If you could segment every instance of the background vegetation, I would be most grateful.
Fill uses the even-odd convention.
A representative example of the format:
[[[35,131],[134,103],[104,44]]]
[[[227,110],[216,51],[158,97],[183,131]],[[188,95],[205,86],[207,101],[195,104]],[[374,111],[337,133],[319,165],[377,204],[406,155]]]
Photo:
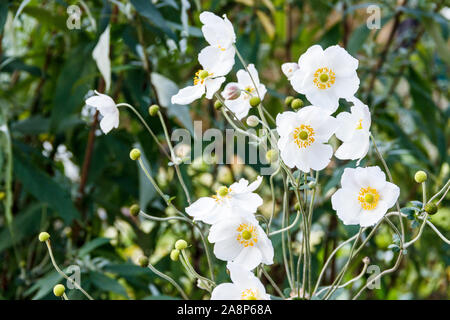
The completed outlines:
[[[212,108],[212,101],[202,100],[188,107],[172,106],[169,101],[174,85],[185,86],[198,66],[197,53],[207,44],[201,35],[199,13],[208,10],[220,15],[226,13],[237,33],[237,45],[246,60],[255,64],[269,91],[264,103],[273,115],[285,108],[282,101],[286,95],[295,93],[279,69],[283,62],[294,61],[310,46],[339,44],[360,60],[358,74],[362,82],[357,96],[368,104],[372,113],[372,130],[393,174],[394,181],[401,187],[401,207],[407,207],[409,200],[421,200],[420,186],[413,180],[415,170],[424,169],[429,175],[429,194],[436,192],[449,178],[449,77],[450,55],[448,36],[449,3],[443,0],[386,1],[264,0],[213,1],[161,0],[102,1],[26,0],[0,2],[0,299],[54,299],[51,288],[62,279],[51,266],[46,248],[36,237],[41,230],[49,231],[57,262],[62,266],[80,265],[82,287],[97,299],[157,299],[177,296],[176,289],[133,261],[143,253],[150,256],[156,267],[179,281],[193,299],[208,298],[184,272],[180,264],[169,259],[168,254],[179,237],[191,242],[190,254],[196,268],[206,274],[206,262],[201,244],[188,225],[180,223],[153,223],[131,217],[127,208],[137,201],[145,211],[157,216],[172,215],[127,155],[133,146],[140,145],[145,152],[146,161],[164,192],[174,197],[176,207],[184,209],[186,201],[172,169],[136,118],[122,110],[120,128],[107,135],[99,134],[96,114],[84,106],[85,97],[92,88],[104,92],[104,84],[91,56],[100,34],[111,24],[110,55],[113,75],[110,95],[118,102],[126,102],[136,106],[156,133],[163,136],[158,119],[148,117],[147,108],[152,103],[160,103],[171,129],[183,127],[191,129],[193,120],[202,119],[204,129],[210,127],[225,128],[223,117]],[[448,299],[450,248],[426,227],[422,239],[410,248],[398,271],[383,278],[380,290],[366,290],[363,299]],[[357,230],[338,221],[329,199],[339,181],[344,168],[356,164],[333,159],[331,165],[321,173],[322,186],[318,198],[313,227],[313,268],[317,273],[334,247]],[[252,180],[258,172],[250,166],[234,165],[207,166],[197,159],[192,165],[182,165],[181,169],[195,198],[210,194],[221,184],[229,184],[242,176]],[[361,255],[370,257],[372,262],[384,269],[393,265],[392,232],[382,227]],[[432,221],[447,238],[450,234],[450,204],[447,197]],[[381,29],[371,30],[366,27],[366,7],[375,3],[381,8]],[[66,27],[67,7],[75,3],[82,9],[81,28],[72,30]],[[346,259],[349,250],[343,250],[332,263],[323,283],[329,284]],[[260,212],[268,215],[272,206],[268,184],[265,180],[260,193],[266,201]],[[283,267],[277,264],[269,272],[280,286],[287,287]],[[408,238],[417,234],[417,221],[411,219],[407,226]],[[362,283],[357,281],[353,287],[338,292],[340,297],[349,297]],[[377,157],[372,150],[361,165],[377,165]],[[228,279],[221,261],[215,265],[220,280]],[[354,264],[348,276],[359,274],[360,264]],[[69,298],[83,298],[76,290],[68,290]],[[274,237],[275,253],[280,245],[280,238]],[[277,188],[277,209],[282,198]],[[293,232],[292,240],[299,248],[298,239]],[[242,67],[237,60],[234,71]]]

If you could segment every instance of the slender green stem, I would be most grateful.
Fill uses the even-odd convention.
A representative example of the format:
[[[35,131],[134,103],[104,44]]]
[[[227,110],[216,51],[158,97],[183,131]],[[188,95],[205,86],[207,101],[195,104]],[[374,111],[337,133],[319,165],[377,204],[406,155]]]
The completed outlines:
[[[183,178],[178,165],[177,160],[168,131],[164,121],[164,119],[160,111],[158,111],[158,114],[164,133],[170,152],[171,156],[171,160],[175,168],[176,173],[179,181],[185,194],[187,200],[189,204],[191,204],[191,200],[190,195]]]
[[[189,300],[188,296],[186,294],[179,284],[173,279],[169,276],[163,273],[158,270],[150,263],[149,262],[148,267],[149,269],[160,277],[171,283],[180,293],[184,300]]]
[[[189,272],[191,272],[193,276],[200,280],[202,280],[208,283],[211,287],[215,287],[216,286],[215,282],[209,279],[198,274],[193,267],[190,262],[184,249],[182,251],[181,249],[182,256],[182,260],[184,260]]]
[[[120,107],[124,106],[132,110],[139,119],[141,122],[145,127],[156,143],[164,154],[170,159],[170,157],[160,142],[155,134],[148,125],[144,119],[140,114],[132,105],[125,103],[120,103],[115,106]]]
[[[268,280],[272,286],[281,298],[286,299],[285,295],[283,293],[272,278],[270,276],[266,270],[265,271],[264,266],[260,266],[260,269],[264,275]]]
[[[381,153],[378,149],[374,138],[372,134],[370,134],[370,137],[372,141],[375,150],[385,170],[387,175],[390,182],[394,184],[393,179],[389,169]],[[403,219],[401,215],[400,214],[399,218],[401,229],[401,239],[403,243],[405,240],[405,232],[404,228]],[[396,203],[396,207],[398,212],[400,212],[400,208],[399,203],[397,198]]]
[[[94,300],[78,283],[71,278],[66,275],[58,266],[55,260],[52,250],[50,240],[45,241],[45,242],[47,246],[48,250],[51,260],[52,263],[57,272],[67,280],[71,282],[74,286],[75,287],[79,290],[90,300]]]

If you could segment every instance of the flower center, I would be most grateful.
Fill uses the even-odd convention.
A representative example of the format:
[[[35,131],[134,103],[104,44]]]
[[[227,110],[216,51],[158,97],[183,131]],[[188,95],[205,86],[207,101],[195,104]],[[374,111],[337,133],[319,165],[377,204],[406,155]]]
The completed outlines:
[[[359,202],[360,202],[362,208],[366,210],[372,210],[376,208],[379,200],[380,196],[377,190],[370,187],[366,187],[368,188],[361,188],[358,197]]]
[[[237,241],[245,247],[252,246],[253,246],[257,243],[258,239],[257,235],[256,228],[255,226],[244,223],[241,223],[237,229],[238,234],[237,237]]]
[[[294,137],[294,141],[300,149],[301,148],[305,148],[309,146],[315,141],[314,137],[315,133],[312,127],[308,125],[303,125],[303,124],[298,127],[294,129],[293,135]]]
[[[216,202],[220,202],[224,199],[226,198],[230,198],[230,196],[231,188],[225,187],[227,186],[222,186],[216,191],[216,195],[213,195],[212,198],[214,198]]]
[[[359,130],[363,129],[362,124],[362,120],[361,118],[358,122],[356,129]]]
[[[323,90],[324,89],[330,88],[335,82],[336,76],[335,78],[335,73],[330,69],[326,67],[324,67],[316,70],[315,74],[314,72],[314,77],[313,82],[316,86],[318,88]]]
[[[257,290],[247,289],[241,293],[241,300],[258,300],[257,295],[258,297],[258,293]]]
[[[208,72],[208,71],[200,69],[195,74],[194,81],[194,85],[201,84],[203,84],[206,78],[213,75],[213,74]]]

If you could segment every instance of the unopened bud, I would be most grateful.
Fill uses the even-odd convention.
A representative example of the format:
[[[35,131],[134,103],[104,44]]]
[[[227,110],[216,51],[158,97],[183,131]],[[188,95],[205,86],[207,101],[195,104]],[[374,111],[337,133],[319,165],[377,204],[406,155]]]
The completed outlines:
[[[291,103],[291,108],[295,110],[300,109],[304,104],[302,100],[298,98],[294,99]]]
[[[39,235],[39,241],[43,242],[47,241],[50,237],[49,233],[45,232],[41,232]]]
[[[437,213],[438,209],[435,203],[428,203],[427,205],[426,203],[424,210],[425,208],[425,210],[428,214],[433,215]]]
[[[152,117],[157,115],[159,110],[159,106],[155,104],[153,106],[152,104],[149,108],[149,113],[151,117],[152,115]]]
[[[130,207],[129,211],[130,209],[130,214],[133,216],[138,216],[138,215],[140,211],[140,206],[138,204],[134,204]]]
[[[225,87],[223,93],[222,91],[222,96],[227,100],[234,100],[240,97],[241,93],[241,91],[238,85],[234,83],[228,83]]]
[[[177,250],[181,250],[186,249],[188,245],[186,241],[182,239],[181,239],[177,241],[176,240],[175,247]]]
[[[294,97],[292,96],[287,96],[285,99],[285,105],[287,106],[291,106],[292,101],[293,103]]]
[[[250,103],[251,107],[255,107],[259,106],[259,105],[261,102],[260,98],[255,96],[250,99]]]
[[[220,100],[216,100],[214,104],[214,108],[217,110],[219,110],[221,108],[222,108],[223,105],[221,101]]]
[[[140,157],[141,153],[139,149],[135,148],[130,151],[130,158],[133,160],[138,160]]]
[[[426,181],[427,180],[427,176],[426,172],[422,171],[417,171],[415,174],[414,178],[417,183],[422,183]]]
[[[300,203],[298,202],[296,202],[295,206],[294,204],[294,209],[297,211],[301,210],[300,209]]]
[[[251,127],[255,127],[259,124],[259,120],[257,116],[252,115],[248,117],[246,121],[247,125]]]
[[[53,291],[54,295],[58,297],[64,296],[63,295],[65,291],[65,289],[64,285],[60,284],[58,284],[54,286]]]
[[[177,249],[173,249],[170,254],[170,259],[173,261],[177,261],[179,258],[180,251]]]
[[[138,264],[142,267],[147,267],[149,263],[149,259],[145,256],[140,256],[138,260]]]
[[[0,192],[0,201],[4,199],[6,195],[5,192]]]
[[[271,163],[277,160],[278,156],[277,151],[273,149],[269,150],[268,150],[265,157],[266,157],[266,160],[270,163]]]

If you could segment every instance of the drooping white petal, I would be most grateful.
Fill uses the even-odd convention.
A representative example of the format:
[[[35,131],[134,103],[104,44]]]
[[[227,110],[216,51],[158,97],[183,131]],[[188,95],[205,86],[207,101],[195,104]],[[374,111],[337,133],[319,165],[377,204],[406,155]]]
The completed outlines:
[[[111,82],[111,65],[109,56],[110,46],[110,25],[108,25],[105,30],[101,35],[97,44],[92,52],[92,56],[95,61],[100,72],[102,76],[105,81],[105,87],[107,92],[110,88]]]
[[[198,56],[198,62],[202,65],[203,69],[209,72],[214,77],[218,77],[223,76],[229,73],[233,66],[235,61],[234,58],[234,48],[231,48],[224,51],[216,47],[208,46],[201,50]]]
[[[237,285],[230,283],[224,283],[219,285],[214,288],[211,294],[211,300],[240,300],[241,298],[241,293]]]
[[[119,111],[113,99],[107,95],[96,92],[96,95],[86,99],[85,104],[94,107],[99,111],[103,118],[100,121],[100,127],[102,131],[106,134],[110,132],[113,128],[117,128],[119,125]]]
[[[190,86],[186,87],[179,90],[179,91],[176,95],[172,96],[171,101],[173,104],[177,104],[184,105],[189,104],[198,99],[202,97],[205,92],[205,86],[201,84],[196,84],[198,85]]]
[[[205,222],[211,220],[212,216],[214,216],[217,208],[217,202],[212,198],[206,197],[202,197],[195,201],[190,206],[185,209],[186,213],[193,217],[195,221],[196,220]]]
[[[119,124],[119,111],[116,109],[115,111],[108,113],[106,113],[100,121],[100,127],[102,131],[106,134],[110,132],[113,128],[118,128]]]
[[[206,92],[206,98],[208,99],[212,99],[214,94],[219,90],[223,82],[226,80],[225,77],[219,77],[217,78],[211,79],[207,79],[205,80]]]

